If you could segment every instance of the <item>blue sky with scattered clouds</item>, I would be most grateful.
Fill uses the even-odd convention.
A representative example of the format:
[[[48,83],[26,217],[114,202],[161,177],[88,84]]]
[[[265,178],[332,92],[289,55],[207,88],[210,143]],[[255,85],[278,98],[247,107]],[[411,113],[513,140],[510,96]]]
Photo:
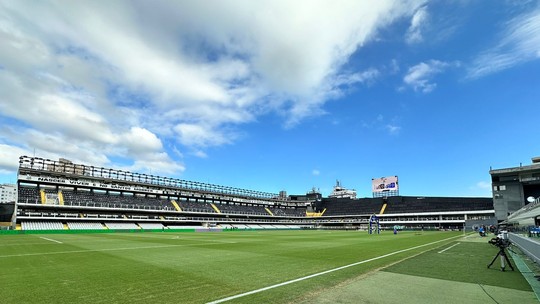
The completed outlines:
[[[540,130],[537,117],[540,109],[540,3],[533,1],[310,1],[0,1],[0,182],[14,182],[20,154],[54,159],[66,157],[75,162],[263,191],[301,194],[315,187],[327,195],[338,178],[345,187],[355,188],[361,197],[371,196],[371,178],[398,175],[402,195],[451,196],[491,196],[489,168],[502,168],[531,163],[529,158],[540,155]]]

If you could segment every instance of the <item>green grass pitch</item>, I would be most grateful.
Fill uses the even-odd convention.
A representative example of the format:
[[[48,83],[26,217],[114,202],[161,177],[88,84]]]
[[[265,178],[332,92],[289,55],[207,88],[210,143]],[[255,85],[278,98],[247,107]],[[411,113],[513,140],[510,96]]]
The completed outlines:
[[[369,273],[373,270],[388,267],[388,271],[465,282],[470,279],[486,284],[519,290],[531,290],[518,272],[514,273],[510,284],[506,273],[485,268],[497,251],[485,242],[455,248],[463,248],[461,253],[443,256],[432,253],[456,242],[463,232],[404,232],[394,235],[388,231],[376,236],[359,231],[234,231],[209,233],[176,233],[170,232],[0,235],[0,303],[207,303],[301,278],[295,282],[233,299],[226,303],[294,303]],[[352,266],[321,274],[323,272],[352,264]],[[471,264],[478,268],[471,274]]]

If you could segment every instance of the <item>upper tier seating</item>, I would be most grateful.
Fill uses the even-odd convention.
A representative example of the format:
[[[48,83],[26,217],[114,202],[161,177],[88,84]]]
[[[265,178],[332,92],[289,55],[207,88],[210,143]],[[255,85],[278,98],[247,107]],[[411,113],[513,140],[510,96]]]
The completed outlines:
[[[383,206],[383,201],[375,199],[356,199],[356,200],[345,198],[335,198],[331,199],[326,199],[316,205],[317,212],[322,212],[325,208],[326,210],[323,216],[346,215],[373,214],[378,214]]]
[[[96,206],[110,208],[117,208],[130,209],[135,207],[140,208],[145,208],[161,210],[173,210],[174,208],[169,200],[154,197],[150,197],[131,195],[117,195],[97,193],[86,191],[62,191],[64,198],[64,205],[71,205]]]
[[[268,207],[268,208],[272,213],[275,216],[279,216],[298,217],[302,217],[306,216],[306,209],[305,207],[291,208],[286,208]]]
[[[270,215],[266,210],[264,206],[245,206],[229,204],[215,204],[218,209],[223,213],[232,214],[242,214],[259,215],[270,216]]]
[[[433,212],[464,211],[493,210],[493,202],[491,198],[453,198],[431,197],[423,198],[425,197],[389,197],[387,203],[388,204],[386,209],[385,214],[410,213]]]
[[[375,214],[379,214],[384,204],[387,204],[383,214],[413,213],[432,212],[445,212],[454,211],[458,212],[484,210],[493,210],[493,203],[491,198],[466,198],[416,197],[396,196],[385,198],[372,198],[374,199],[363,198],[354,200],[350,199],[324,199],[316,204],[316,209],[319,213],[326,209],[323,216],[346,215]]]
[[[211,213],[215,213],[215,211],[212,207],[210,203],[206,202],[197,202],[193,201],[179,200],[177,202],[182,211],[189,212],[198,212]]]

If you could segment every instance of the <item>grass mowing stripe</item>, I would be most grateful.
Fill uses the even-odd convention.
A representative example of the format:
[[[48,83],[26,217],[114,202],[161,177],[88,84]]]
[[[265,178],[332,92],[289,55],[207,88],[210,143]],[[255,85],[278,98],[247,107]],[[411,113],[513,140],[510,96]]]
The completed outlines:
[[[344,269],[366,263],[384,258],[401,253],[446,241],[464,236],[460,235],[420,245],[400,250],[393,252],[369,259],[338,267],[321,272],[302,277],[273,285],[254,290],[239,294],[224,298],[209,302],[206,304],[216,304],[225,302],[246,296],[254,294],[279,287],[287,285],[309,279]]]
[[[60,241],[44,237],[39,237],[42,239],[53,242],[61,244],[64,244]]]
[[[152,236],[154,235],[149,236],[138,234],[123,234],[122,237],[126,236],[127,237],[133,237],[151,239],[157,239],[166,240],[170,239],[179,240],[186,240],[193,241],[208,242],[223,243],[232,244],[239,243],[234,241],[213,240],[215,239],[201,238],[187,237],[184,235],[177,235],[157,236]]]
[[[98,249],[78,250],[62,251],[52,252],[32,253],[24,254],[4,255],[0,255],[0,258],[2,258],[32,256],[52,255],[61,254],[77,253],[98,252],[118,251],[127,250],[152,249],[179,247],[195,246],[206,245],[219,245],[225,243],[216,243],[208,242],[210,243],[203,244],[199,243],[189,244],[165,245],[159,246],[152,246],[130,247],[118,248]]]
[[[28,243],[10,244],[0,244],[0,247],[7,247],[5,248],[12,247],[21,246],[38,245],[42,245],[49,244],[49,242],[28,242]]]
[[[442,250],[438,252],[440,254],[462,243],[457,243],[453,245]]]

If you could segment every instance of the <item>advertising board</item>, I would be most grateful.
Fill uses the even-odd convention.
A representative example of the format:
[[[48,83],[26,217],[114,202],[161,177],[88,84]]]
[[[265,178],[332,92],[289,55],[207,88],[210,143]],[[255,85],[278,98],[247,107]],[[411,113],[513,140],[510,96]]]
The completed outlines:
[[[372,192],[394,191],[398,191],[398,176],[387,176],[389,177],[373,178],[372,181]]]

